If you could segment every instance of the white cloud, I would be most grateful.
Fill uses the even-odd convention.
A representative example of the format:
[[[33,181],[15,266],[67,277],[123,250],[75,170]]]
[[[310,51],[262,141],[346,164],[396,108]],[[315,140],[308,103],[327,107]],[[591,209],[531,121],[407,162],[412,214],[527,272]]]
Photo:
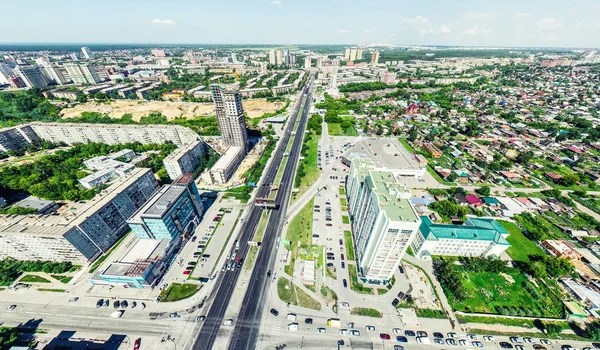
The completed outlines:
[[[536,25],[539,30],[553,30],[558,28],[562,25],[554,18],[546,18],[544,19],[536,22]]]
[[[472,35],[487,34],[491,32],[491,30],[487,28],[483,28],[476,26],[472,27],[472,28],[465,30],[465,34]]]
[[[278,5],[282,4],[282,1],[278,0],[273,0],[271,3],[271,4]]]
[[[525,18],[534,16],[534,13],[524,12],[517,12],[513,14],[513,17],[518,18]]]
[[[473,12],[469,13],[464,14],[464,18],[471,19],[485,19],[490,18],[496,16],[492,13],[486,12]]]
[[[373,32],[371,30],[367,29],[363,32],[366,34],[370,34]]]
[[[176,22],[172,21],[174,20],[166,19],[160,19],[156,18],[152,20],[152,23],[155,24],[168,25],[166,26],[172,25],[176,25]]]
[[[421,16],[419,14],[419,16],[408,18],[403,18],[402,21],[406,23],[417,24],[427,24],[429,20],[428,19],[427,17]]]
[[[337,33],[346,34],[344,33],[348,33],[351,31],[347,29],[339,29],[338,27],[337,32]]]
[[[439,33],[442,34],[447,34],[451,32],[451,30],[450,26],[446,25],[441,25],[439,28]]]

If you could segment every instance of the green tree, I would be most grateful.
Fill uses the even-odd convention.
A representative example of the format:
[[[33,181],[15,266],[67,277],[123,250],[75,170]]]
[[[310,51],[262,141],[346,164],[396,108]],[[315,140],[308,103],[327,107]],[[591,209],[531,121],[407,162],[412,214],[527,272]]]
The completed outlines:
[[[487,196],[486,197],[490,195],[491,189],[490,191],[490,186],[483,186],[477,189],[476,190],[477,193],[483,196]]]

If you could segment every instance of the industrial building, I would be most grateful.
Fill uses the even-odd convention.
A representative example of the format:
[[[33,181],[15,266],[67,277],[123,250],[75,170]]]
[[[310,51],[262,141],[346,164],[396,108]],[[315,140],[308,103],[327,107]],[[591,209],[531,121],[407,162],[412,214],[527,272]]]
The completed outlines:
[[[28,88],[42,88],[48,86],[48,82],[42,73],[40,67],[33,65],[21,65],[16,67],[14,71],[21,78]]]
[[[127,222],[133,232],[138,238],[162,240],[173,240],[176,242],[186,235],[193,233],[203,214],[204,208],[198,191],[192,176],[192,174],[183,174],[170,185],[165,185],[136,212],[130,218]]]
[[[400,175],[392,170],[377,168],[374,161],[368,158],[358,157],[352,160],[346,188],[358,269],[359,278],[365,283],[380,284],[387,284],[391,279],[397,266],[417,232],[421,222],[409,200],[410,194],[399,182]]]
[[[469,218],[461,225],[435,224],[426,216],[422,216],[419,231],[412,244],[416,257],[423,259],[429,259],[434,255],[447,256],[482,257],[493,256],[499,257],[510,245],[506,239],[509,234],[498,222],[492,219],[473,218]]]
[[[199,167],[201,159],[205,157],[206,153],[205,144],[201,141],[195,141],[177,149],[168,156],[164,158],[163,163],[168,174],[171,179],[174,180],[184,173],[194,173],[197,168]]]
[[[0,216],[0,259],[9,257],[20,260],[38,260],[69,261],[79,263],[94,260],[113,246],[129,229],[127,221],[158,189],[158,184],[150,169],[135,168],[125,176],[115,179],[110,186],[88,201],[68,203],[58,214],[48,215],[12,215]]]

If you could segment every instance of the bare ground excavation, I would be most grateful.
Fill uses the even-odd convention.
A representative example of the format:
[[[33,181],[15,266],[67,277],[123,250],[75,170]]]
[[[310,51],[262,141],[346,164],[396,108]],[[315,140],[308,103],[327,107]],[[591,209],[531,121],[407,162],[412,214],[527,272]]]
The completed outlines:
[[[125,114],[132,114],[133,120],[137,121],[153,112],[160,112],[169,120],[182,117],[190,119],[196,116],[215,115],[214,104],[210,103],[176,102],[166,101],[147,101],[125,100],[116,100],[109,103],[104,103],[90,102],[78,105],[72,108],[66,108],[61,111],[62,118],[75,118],[80,117],[82,112],[97,112],[103,114],[107,114],[112,118],[120,118]],[[285,106],[285,102],[269,102],[264,99],[252,99],[243,101],[244,110],[250,118],[257,118],[266,113],[273,113]]]

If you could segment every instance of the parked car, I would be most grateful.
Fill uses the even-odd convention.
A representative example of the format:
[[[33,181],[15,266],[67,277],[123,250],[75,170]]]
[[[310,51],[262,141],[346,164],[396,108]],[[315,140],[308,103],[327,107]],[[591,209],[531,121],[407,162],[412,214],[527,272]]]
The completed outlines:
[[[120,306],[120,301],[116,300],[113,304],[114,309],[118,309]]]
[[[399,303],[399,301],[396,297],[392,302],[392,306],[396,307]]]
[[[389,334],[385,333],[380,333],[380,339],[385,340],[390,340],[391,338]]]
[[[280,314],[279,313],[276,309],[272,308],[270,311],[271,314],[276,317]]]
[[[414,331],[410,330],[405,330],[404,334],[406,335],[404,336],[414,336],[417,334]]]
[[[104,300],[102,299],[100,299],[97,301],[96,308],[99,308],[103,306]]]
[[[404,336],[397,336],[396,339],[397,341],[402,343],[406,343],[408,342],[408,338]]]
[[[345,279],[343,279],[343,284],[344,288],[347,288],[347,280]]]
[[[126,300],[122,300],[124,301],[121,301],[121,308],[127,308],[129,304],[128,303]]]
[[[306,318],[305,321],[306,324],[311,324],[313,323],[313,319],[311,318]]]

